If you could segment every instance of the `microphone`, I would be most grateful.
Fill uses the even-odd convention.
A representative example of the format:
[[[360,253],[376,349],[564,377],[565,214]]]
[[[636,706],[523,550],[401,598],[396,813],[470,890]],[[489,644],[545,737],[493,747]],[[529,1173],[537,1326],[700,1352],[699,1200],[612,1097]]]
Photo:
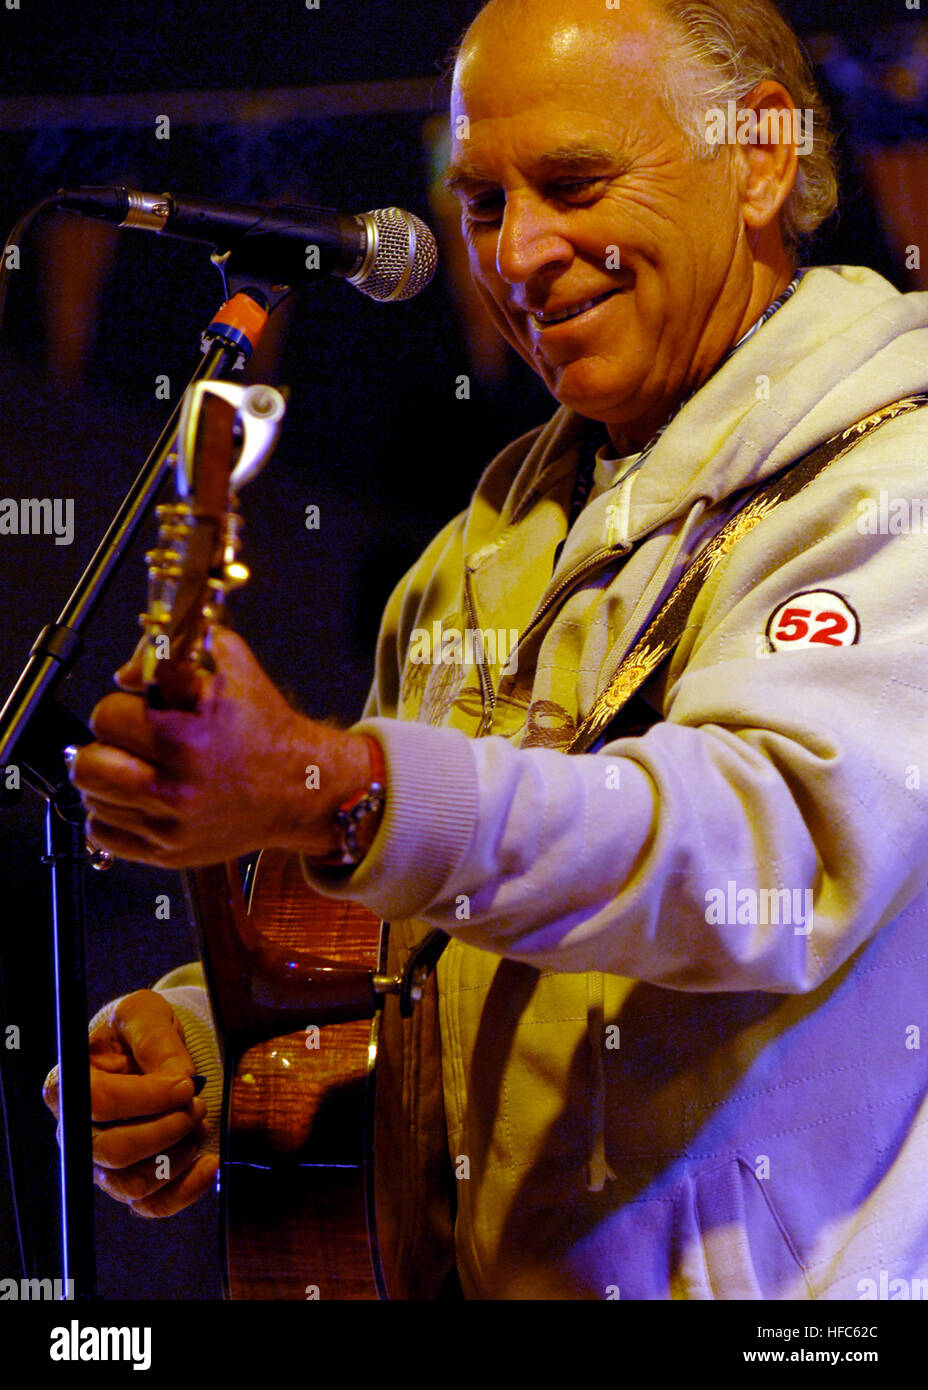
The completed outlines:
[[[323,207],[286,205],[271,207],[190,198],[169,193],[149,194],[123,187],[89,186],[58,191],[56,207],[123,227],[145,229],[161,235],[206,244],[219,253],[240,251],[249,273],[274,284],[294,285],[332,275],[344,278],[364,294],[382,303],[412,298],[431,282],[437,263],[437,248],[431,231],[416,215],[394,207],[354,215]]]

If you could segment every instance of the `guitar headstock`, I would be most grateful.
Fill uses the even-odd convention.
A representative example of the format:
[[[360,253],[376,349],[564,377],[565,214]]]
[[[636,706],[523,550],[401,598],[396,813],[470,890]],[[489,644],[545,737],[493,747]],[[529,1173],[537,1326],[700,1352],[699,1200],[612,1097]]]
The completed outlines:
[[[139,619],[145,631],[143,675],[151,703],[171,708],[193,708],[196,703],[196,669],[210,666],[209,643],[211,628],[223,620],[226,596],[248,580],[248,571],[239,561],[241,521],[237,511],[237,490],[258,473],[272,453],[286,406],[281,393],[267,386],[244,387],[220,381],[197,383],[186,392],[178,433],[175,502],[157,508],[160,525],[158,546],[145,557],[149,567],[148,609]]]

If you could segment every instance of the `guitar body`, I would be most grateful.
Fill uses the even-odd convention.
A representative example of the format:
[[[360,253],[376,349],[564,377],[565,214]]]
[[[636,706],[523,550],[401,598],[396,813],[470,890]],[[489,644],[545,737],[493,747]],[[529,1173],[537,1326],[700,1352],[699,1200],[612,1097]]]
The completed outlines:
[[[383,1295],[373,1209],[373,1153],[374,1083],[380,1013],[369,1019],[314,1025],[313,1000],[307,997],[304,1030],[261,1043],[227,1059],[220,1193],[228,1295],[235,1299],[375,1299]],[[249,916],[257,932],[279,947],[311,952],[370,970],[379,969],[383,931],[379,920],[360,906],[324,898],[306,885],[297,856],[284,851],[264,851],[258,862],[249,897]]]

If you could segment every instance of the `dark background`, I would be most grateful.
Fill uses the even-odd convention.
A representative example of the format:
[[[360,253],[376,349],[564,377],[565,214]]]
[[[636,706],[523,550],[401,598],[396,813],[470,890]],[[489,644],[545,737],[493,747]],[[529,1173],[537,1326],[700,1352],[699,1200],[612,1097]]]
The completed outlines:
[[[0,220],[5,235],[27,205],[61,185],[109,182],[235,199],[321,203],[350,209],[399,204],[428,219],[429,160],[421,136],[428,100],[394,113],[314,116],[311,102],[278,121],[204,119],[201,100],[192,119],[179,98],[169,141],[154,139],[154,118],[172,112],[170,93],[298,88],[432,78],[434,109],[442,107],[444,57],[478,6],[472,3],[405,4],[392,0],[325,0],[312,12],[300,0],[239,4],[192,1],[66,5],[22,0],[20,10],[0,9]],[[269,470],[242,497],[252,583],[235,601],[234,620],[271,673],[313,714],[355,718],[367,688],[378,615],[392,585],[438,527],[465,504],[481,470],[499,446],[549,414],[549,399],[522,363],[511,357],[503,376],[476,382],[470,401],[456,400],[456,378],[473,369],[446,283],[441,281],[410,305],[379,307],[337,281],[308,290],[296,302],[273,374],[292,389],[282,442]],[[40,627],[55,618],[161,427],[170,407],[155,398],[155,377],[167,373],[175,400],[196,363],[199,335],[221,298],[218,279],[202,249],[117,232],[97,318],[78,371],[61,369],[50,354],[50,321],[68,324],[68,284],[39,224],[23,241],[23,268],[13,276],[0,345],[0,496],[74,497],[77,533],[70,548],[45,537],[0,537],[0,698],[11,686]],[[40,1098],[41,1081],[54,1056],[45,870],[40,866],[42,808],[29,793],[0,819],[2,1022],[20,1028],[20,1048],[0,1051],[30,1274],[57,1274],[55,1136]],[[193,954],[176,876],[120,864],[88,882],[90,1007],[152,981]],[[169,1223],[144,1223],[96,1193],[101,1292],[107,1297],[184,1299],[218,1297],[213,1202]],[[862,115],[823,71],[822,82],[836,101],[844,186],[843,214],[825,233],[806,262],[868,264],[905,287],[904,268],[885,240],[859,175]],[[86,652],[63,698],[85,718],[134,644],[144,596],[143,552],[153,541],[148,527],[87,634]],[[785,6],[803,35],[838,34],[848,46],[872,45],[900,25],[920,23],[899,0]],[[106,122],[71,97],[168,93],[142,120],[137,103]],[[20,1273],[5,1167],[0,1162],[0,1278]],[[171,895],[172,921],[155,920],[155,898]],[[321,506],[321,531],[304,529],[308,503]]]

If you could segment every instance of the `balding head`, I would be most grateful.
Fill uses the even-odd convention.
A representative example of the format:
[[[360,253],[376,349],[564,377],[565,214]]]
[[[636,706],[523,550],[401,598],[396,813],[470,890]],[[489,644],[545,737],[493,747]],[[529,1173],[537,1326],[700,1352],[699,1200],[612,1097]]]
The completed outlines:
[[[577,47],[593,62],[598,44],[630,46],[643,34],[662,31],[668,42],[680,38],[679,30],[667,16],[662,0],[622,0],[621,8],[607,9],[603,0],[572,0],[566,4],[561,0],[488,0],[467,29],[458,47],[456,73],[470,63],[474,54],[485,45],[492,46],[499,41],[520,44],[527,50],[544,34],[554,34],[560,51],[565,53]]]

